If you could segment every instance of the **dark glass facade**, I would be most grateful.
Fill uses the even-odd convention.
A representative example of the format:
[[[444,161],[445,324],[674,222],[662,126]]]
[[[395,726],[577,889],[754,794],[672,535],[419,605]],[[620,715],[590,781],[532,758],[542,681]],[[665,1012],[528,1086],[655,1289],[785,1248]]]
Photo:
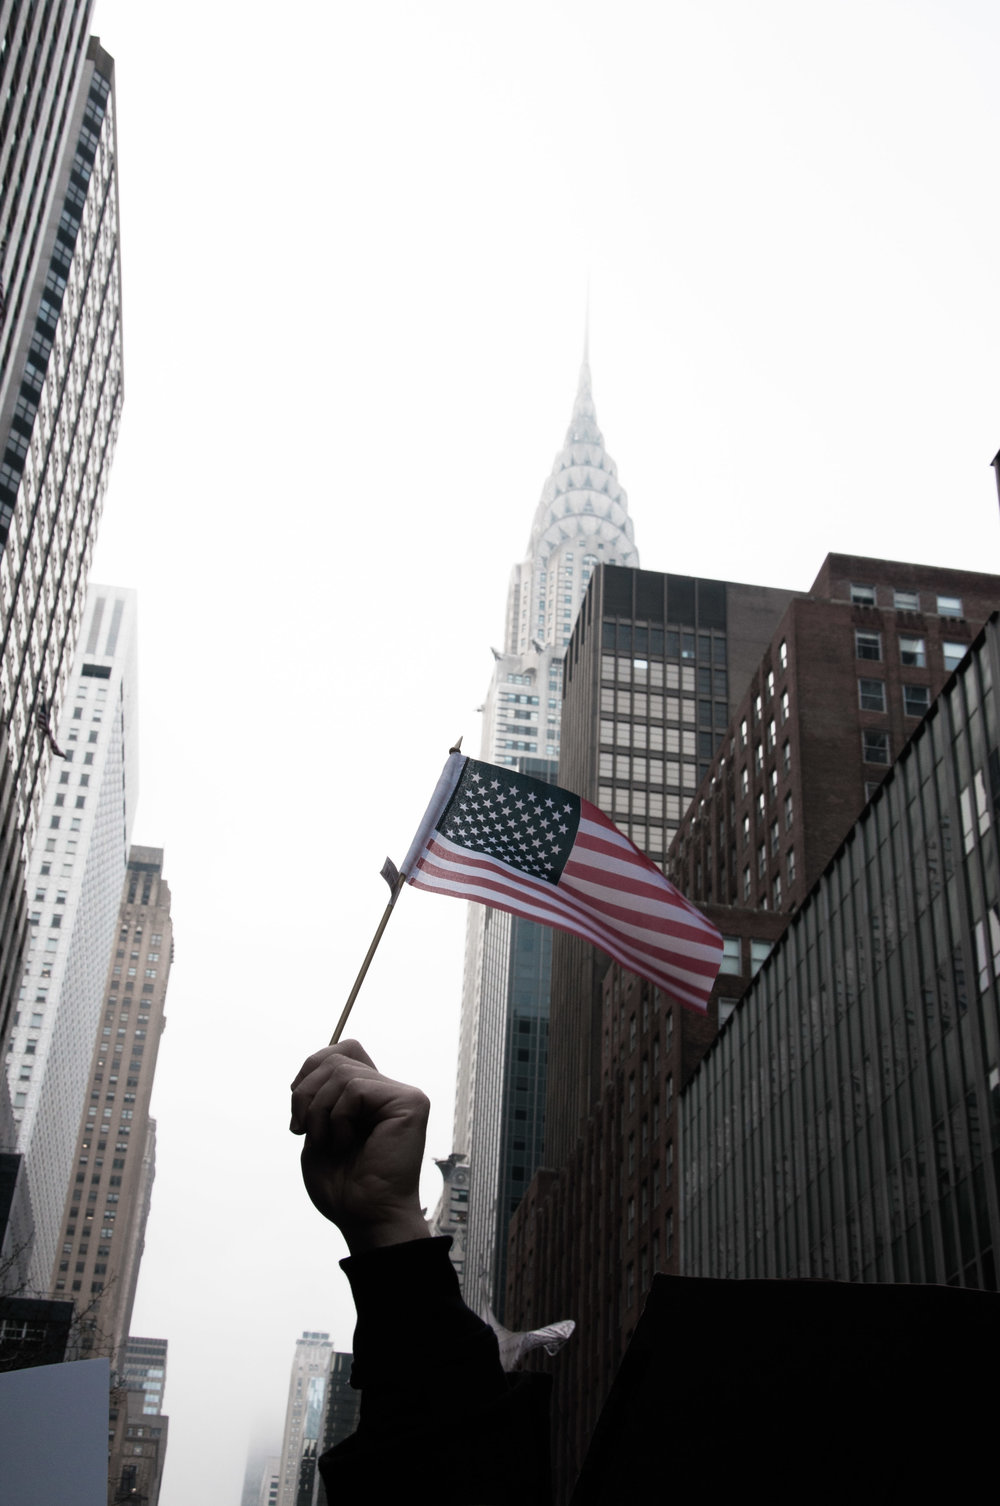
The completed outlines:
[[[824,1277],[844,1280],[943,1283],[996,1290],[996,1252],[1000,1230],[1000,846],[1000,741],[997,718],[1000,636],[996,616],[987,625],[801,908],[710,1051],[682,1098],[680,1135],[684,1203],[682,1265],[686,1274],[725,1277]]]

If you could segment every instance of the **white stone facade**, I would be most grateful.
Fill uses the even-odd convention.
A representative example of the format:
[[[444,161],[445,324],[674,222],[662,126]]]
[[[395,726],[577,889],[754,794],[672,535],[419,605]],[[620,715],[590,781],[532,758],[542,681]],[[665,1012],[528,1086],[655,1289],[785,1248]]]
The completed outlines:
[[[47,1295],[87,1089],[92,1055],[102,1016],[105,980],[115,937],[137,792],[136,597],[133,591],[92,585],[55,739],[67,757],[52,759],[42,799],[38,833],[28,861],[29,938],[21,996],[7,1060],[8,1082],[17,1130],[17,1149],[24,1155],[35,1228],[29,1278],[34,1289]]]

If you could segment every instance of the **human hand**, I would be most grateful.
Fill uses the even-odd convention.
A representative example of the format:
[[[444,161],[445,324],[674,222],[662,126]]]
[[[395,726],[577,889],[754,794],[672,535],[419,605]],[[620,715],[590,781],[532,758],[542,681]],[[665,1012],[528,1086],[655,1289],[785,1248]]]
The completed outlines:
[[[349,1041],[322,1049],[306,1060],[292,1084],[291,1132],[306,1135],[301,1157],[303,1181],[314,1206],[341,1229],[353,1255],[377,1247],[430,1236],[419,1205],[419,1179],[430,1100],[418,1089],[389,1079],[380,1074],[358,1041]]]

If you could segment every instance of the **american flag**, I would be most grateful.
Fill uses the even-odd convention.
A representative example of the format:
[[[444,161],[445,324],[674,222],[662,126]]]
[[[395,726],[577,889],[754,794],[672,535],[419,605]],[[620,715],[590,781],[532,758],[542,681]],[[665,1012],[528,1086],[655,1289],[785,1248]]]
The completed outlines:
[[[654,864],[595,807],[574,794],[508,769],[478,762],[453,751],[402,868],[408,882],[417,888],[474,901],[580,936],[690,1008],[704,1011],[722,959],[723,940],[713,925],[677,891]]]

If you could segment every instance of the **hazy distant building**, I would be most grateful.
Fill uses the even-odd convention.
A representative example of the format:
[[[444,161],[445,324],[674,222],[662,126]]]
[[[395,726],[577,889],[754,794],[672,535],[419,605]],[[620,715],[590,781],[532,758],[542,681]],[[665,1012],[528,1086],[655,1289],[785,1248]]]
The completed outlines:
[[[297,1506],[302,1474],[303,1457],[312,1463],[308,1482],[310,1495],[315,1471],[316,1446],[321,1434],[329,1370],[333,1348],[328,1333],[306,1331],[296,1343],[290,1379],[282,1448],[277,1506]]]
[[[240,1506],[277,1506],[280,1477],[280,1456],[259,1445],[251,1445],[248,1451]]]
[[[1,2],[0,7],[0,183],[0,273],[6,294],[0,316],[0,783],[0,1044],[6,1044],[14,1011],[26,929],[25,864],[38,838],[41,791],[50,756],[43,728],[62,706],[83,609],[87,574],[117,432],[123,394],[117,184],[113,61],[95,39],[85,42],[91,4],[45,6]]]
[[[118,917],[117,943],[106,966],[101,1013],[90,1063],[88,1100],[78,1124],[74,1162],[76,1170],[65,1190],[60,1242],[50,1280],[57,1294],[72,1294],[80,1310],[81,1349],[108,1353],[119,1363],[131,1319],[155,1168],[155,1124],[149,1113],[173,949],[170,889],[162,875],[163,850],[136,846],[130,850]],[[139,1351],[131,1350],[131,1364],[138,1364]]]
[[[848,1281],[937,1283],[996,1290],[1000,1218],[1000,987],[1000,623],[992,617],[801,906],[682,1097],[680,1166],[684,1194],[683,1255],[685,1274],[727,1277],[818,1277]]]
[[[469,906],[456,1094],[453,1152],[468,1157],[469,1185],[463,1284],[467,1298],[478,1307],[485,1296],[501,1305],[508,1220],[538,1162],[543,1139],[551,932],[481,905]],[[582,596],[596,567],[605,562],[634,567],[638,562],[625,495],[597,424],[586,354],[569,427],[537,506],[525,559],[513,568],[508,594],[503,652],[494,649],[495,669],[485,704],[480,757],[543,779],[554,779],[559,755],[563,659]]]
[[[73,1178],[78,1139],[91,1085],[90,1074],[123,889],[129,838],[137,796],[136,593],[113,587],[93,586],[89,592],[83,628],[56,734],[66,757],[53,760],[45,786],[40,831],[29,858],[30,932],[16,1023],[9,1038],[6,1066],[16,1128],[16,1149],[23,1156],[35,1225],[29,1282],[38,1293],[50,1293],[64,1208]]]

